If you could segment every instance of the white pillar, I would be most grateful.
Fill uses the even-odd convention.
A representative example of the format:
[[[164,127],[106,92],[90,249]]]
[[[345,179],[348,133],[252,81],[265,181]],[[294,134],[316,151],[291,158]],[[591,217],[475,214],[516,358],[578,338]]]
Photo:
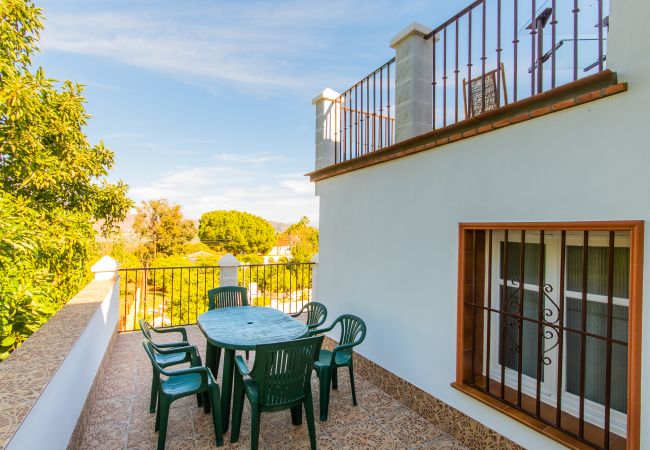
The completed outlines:
[[[228,253],[219,260],[220,274],[220,286],[238,286],[238,268],[241,264],[241,262],[235,258],[232,254]]]
[[[94,280],[112,280],[117,278],[120,265],[116,260],[106,254],[91,267],[91,272],[94,273]]]
[[[315,140],[315,168],[316,170],[333,165],[335,162],[335,142],[340,139],[339,132],[339,125],[340,109],[334,101],[341,95],[330,88],[327,88],[312,100],[312,104],[315,105],[316,113]]]
[[[391,40],[390,45],[396,52],[395,70],[396,74],[395,101],[396,105],[395,122],[395,143],[424,133],[432,130],[432,94],[431,87],[433,71],[432,66],[433,57],[432,52],[433,41],[437,36],[431,39],[425,40],[424,36],[433,31],[420,23],[413,22],[399,33]]]
[[[318,272],[319,254],[316,254],[312,257],[311,262],[313,263],[312,270],[312,301],[319,301],[317,295],[317,286]]]

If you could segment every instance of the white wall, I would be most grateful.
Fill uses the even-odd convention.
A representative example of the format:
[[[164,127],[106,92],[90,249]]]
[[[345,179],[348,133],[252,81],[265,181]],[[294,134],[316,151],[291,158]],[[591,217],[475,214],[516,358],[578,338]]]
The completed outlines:
[[[7,449],[23,450],[28,449],[65,449],[67,446],[108,346],[117,326],[119,307],[119,276],[106,294],[100,306],[93,315],[85,329],[22,423],[20,427],[9,443]]]
[[[320,197],[320,229],[319,300],[327,304],[331,318],[346,312],[358,314],[368,323],[368,336],[358,352],[527,448],[559,448],[558,444],[450,387],[455,378],[458,228],[459,222],[626,220],[650,220],[650,125],[648,110],[650,103],[650,58],[645,47],[650,40],[650,29],[644,21],[650,16],[650,2],[633,0],[612,2],[609,41],[608,67],[619,73],[619,81],[630,81],[628,92],[418,154],[318,182],[315,190]],[[643,309],[643,376],[641,424],[650,421],[650,305]],[[641,448],[650,448],[650,427],[642,427]],[[644,286],[650,286],[650,264],[647,257],[644,267]],[[650,239],[646,239],[645,255],[650,255]]]

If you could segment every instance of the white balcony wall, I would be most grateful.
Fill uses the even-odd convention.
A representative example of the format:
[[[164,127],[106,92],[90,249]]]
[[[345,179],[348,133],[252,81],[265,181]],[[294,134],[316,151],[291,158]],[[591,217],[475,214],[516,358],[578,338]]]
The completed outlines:
[[[327,304],[331,319],[342,313],[355,313],[366,320],[369,334],[359,353],[525,447],[533,449],[561,448],[557,443],[450,387],[456,371],[456,323],[458,264],[458,223],[463,222],[650,220],[650,164],[648,110],[650,103],[650,60],[647,56],[650,29],[645,22],[650,15],[650,1],[632,0],[611,3],[608,67],[619,73],[619,81],[629,82],[628,92],[467,139],[429,151],[333,177],[317,183],[316,192],[320,197],[320,260],[318,278],[319,300]],[[650,306],[643,307],[642,424],[650,422]],[[641,427],[641,448],[650,448],[650,427]],[[644,269],[644,286],[650,286],[650,263],[646,255]],[[650,256],[650,239],[645,239],[645,254]]]

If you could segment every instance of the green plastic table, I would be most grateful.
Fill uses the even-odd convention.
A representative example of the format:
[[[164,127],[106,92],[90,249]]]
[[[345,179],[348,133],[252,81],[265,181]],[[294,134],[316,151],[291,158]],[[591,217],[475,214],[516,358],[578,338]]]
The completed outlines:
[[[225,350],[223,368],[221,404],[223,428],[224,433],[228,428],[231,403],[234,368],[235,350],[254,350],[256,345],[296,339],[308,335],[308,329],[305,324],[273,308],[248,306],[239,306],[213,309],[198,316],[197,321],[199,327],[207,339],[206,364],[213,372],[216,378],[218,369],[220,351],[215,352],[214,347]]]

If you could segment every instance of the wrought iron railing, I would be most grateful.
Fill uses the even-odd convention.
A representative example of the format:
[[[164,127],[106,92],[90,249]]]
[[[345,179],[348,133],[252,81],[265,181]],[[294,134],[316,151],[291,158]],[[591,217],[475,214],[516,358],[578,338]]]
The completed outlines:
[[[535,95],[585,76],[603,71],[606,61],[606,37],[609,24],[609,0],[582,1],[570,0],[477,0],[435,28],[425,39],[433,39],[432,129],[444,127],[506,105],[509,101],[514,102]]]
[[[206,311],[208,306],[207,291],[219,286],[220,267],[216,266],[176,266],[120,269],[120,312],[119,331],[130,331],[139,329],[139,320],[145,319],[155,326],[159,327],[194,324],[198,315]],[[275,308],[287,313],[297,312],[303,304],[310,301],[312,293],[312,263],[287,263],[248,265],[240,266],[238,272],[238,285],[248,287],[249,304]]]
[[[325,135],[334,135],[335,164],[368,154],[394,143],[395,129],[395,58],[393,58],[362,79],[343,93],[334,101],[325,123]]]

